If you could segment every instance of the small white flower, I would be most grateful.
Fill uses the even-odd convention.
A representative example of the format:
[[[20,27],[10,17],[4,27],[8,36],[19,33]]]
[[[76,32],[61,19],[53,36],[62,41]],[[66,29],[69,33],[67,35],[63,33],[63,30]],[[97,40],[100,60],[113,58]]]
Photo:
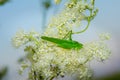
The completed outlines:
[[[99,33],[99,38],[102,40],[109,40],[110,38],[110,34],[108,33],[101,33],[100,35]]]
[[[59,4],[61,1],[62,0],[54,0],[56,4]]]

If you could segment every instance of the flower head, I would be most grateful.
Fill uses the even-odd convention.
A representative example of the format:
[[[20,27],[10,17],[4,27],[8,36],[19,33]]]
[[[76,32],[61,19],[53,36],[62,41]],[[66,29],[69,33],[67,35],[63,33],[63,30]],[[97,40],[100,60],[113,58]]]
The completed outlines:
[[[79,73],[79,79],[82,80],[89,80],[89,79],[92,75],[92,73],[90,69],[87,65],[91,60],[96,59],[102,60],[102,61],[108,58],[110,53],[110,51],[104,42],[105,39],[106,41],[109,37],[109,36],[105,34],[100,35],[100,40],[84,43],[82,49],[65,49],[56,45],[55,43],[50,42],[43,39],[41,39],[41,35],[39,33],[33,32],[28,33],[22,32],[19,33],[18,32],[13,40],[13,41],[15,44],[15,46],[19,46],[18,47],[29,42],[29,46],[26,47],[25,51],[32,54],[29,59],[30,63],[31,61],[31,67],[30,65],[31,71],[29,77],[32,80],[42,80],[40,79],[47,80],[51,80],[56,77],[61,76],[63,76],[69,73],[71,75],[77,72]],[[87,0],[70,0],[66,5],[65,9],[59,14],[52,18],[47,28],[43,34],[45,36],[61,39],[65,37],[68,32],[72,30],[76,27],[79,27],[82,20],[84,20],[88,21],[88,23],[87,28],[86,28],[79,32],[78,33],[84,32],[88,27],[90,22],[96,15],[98,11],[98,10],[94,8],[94,0],[91,0],[91,3],[88,3]],[[86,10],[90,11],[90,15],[86,15],[85,12]],[[54,0],[57,2],[55,3],[59,3],[62,0]]]

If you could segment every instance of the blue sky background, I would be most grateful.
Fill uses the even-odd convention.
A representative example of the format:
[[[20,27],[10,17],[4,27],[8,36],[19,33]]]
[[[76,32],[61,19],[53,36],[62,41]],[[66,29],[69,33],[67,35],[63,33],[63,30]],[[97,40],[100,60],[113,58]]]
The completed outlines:
[[[41,24],[42,18],[42,8],[40,4],[40,0],[12,0],[9,2],[2,6],[0,6],[0,67],[3,66],[9,66],[9,72],[4,80],[21,80],[21,76],[18,76],[17,74],[17,70],[19,65],[17,63],[17,59],[21,56],[25,55],[22,49],[23,48],[17,49],[16,49],[12,46],[11,41],[11,39],[19,29],[23,29],[27,31],[29,31],[33,29],[39,32],[42,32]],[[81,35],[83,39],[81,40],[92,40],[96,39],[96,34],[99,33],[103,32],[107,32],[111,33],[112,37],[112,38],[109,42],[109,47],[111,48],[112,52],[112,53],[109,59],[105,63],[101,63],[94,61],[93,61],[91,65],[95,72],[95,75],[98,76],[102,76],[102,75],[117,71],[120,71],[120,52],[119,48],[120,42],[120,19],[120,0],[96,0],[96,7],[99,8],[99,12],[97,16],[92,22],[88,30],[88,31]],[[58,7],[54,5],[51,8],[48,12],[48,22],[51,16],[49,15],[52,15],[56,13],[55,11],[56,7],[59,9]],[[79,37],[75,38],[79,40]]]

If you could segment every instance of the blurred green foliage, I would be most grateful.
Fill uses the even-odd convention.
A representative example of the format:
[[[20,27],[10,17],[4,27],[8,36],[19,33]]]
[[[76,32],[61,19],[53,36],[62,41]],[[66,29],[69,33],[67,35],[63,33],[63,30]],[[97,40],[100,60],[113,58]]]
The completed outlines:
[[[8,70],[8,68],[6,67],[2,67],[4,68],[0,69],[0,80],[2,80],[2,79],[6,74]]]
[[[43,2],[43,6],[47,9],[51,7],[51,0],[48,0]]]
[[[9,1],[10,0],[0,0],[0,6],[3,5]]]
[[[108,75],[98,78],[94,79],[97,80],[120,80],[120,72],[115,72],[117,73],[113,73],[109,75]]]

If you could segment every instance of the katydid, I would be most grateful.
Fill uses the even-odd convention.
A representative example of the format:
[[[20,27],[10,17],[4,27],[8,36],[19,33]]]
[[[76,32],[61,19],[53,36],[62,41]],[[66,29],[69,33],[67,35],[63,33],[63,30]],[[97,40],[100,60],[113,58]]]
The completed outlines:
[[[69,39],[70,40],[64,39],[55,38],[51,37],[44,36],[40,37],[43,39],[57,44],[57,46],[65,49],[81,49],[83,46],[84,45],[76,41],[73,41],[71,38],[71,34],[73,33],[68,33],[69,36],[70,34]],[[67,34],[66,36],[63,38],[66,38]]]

